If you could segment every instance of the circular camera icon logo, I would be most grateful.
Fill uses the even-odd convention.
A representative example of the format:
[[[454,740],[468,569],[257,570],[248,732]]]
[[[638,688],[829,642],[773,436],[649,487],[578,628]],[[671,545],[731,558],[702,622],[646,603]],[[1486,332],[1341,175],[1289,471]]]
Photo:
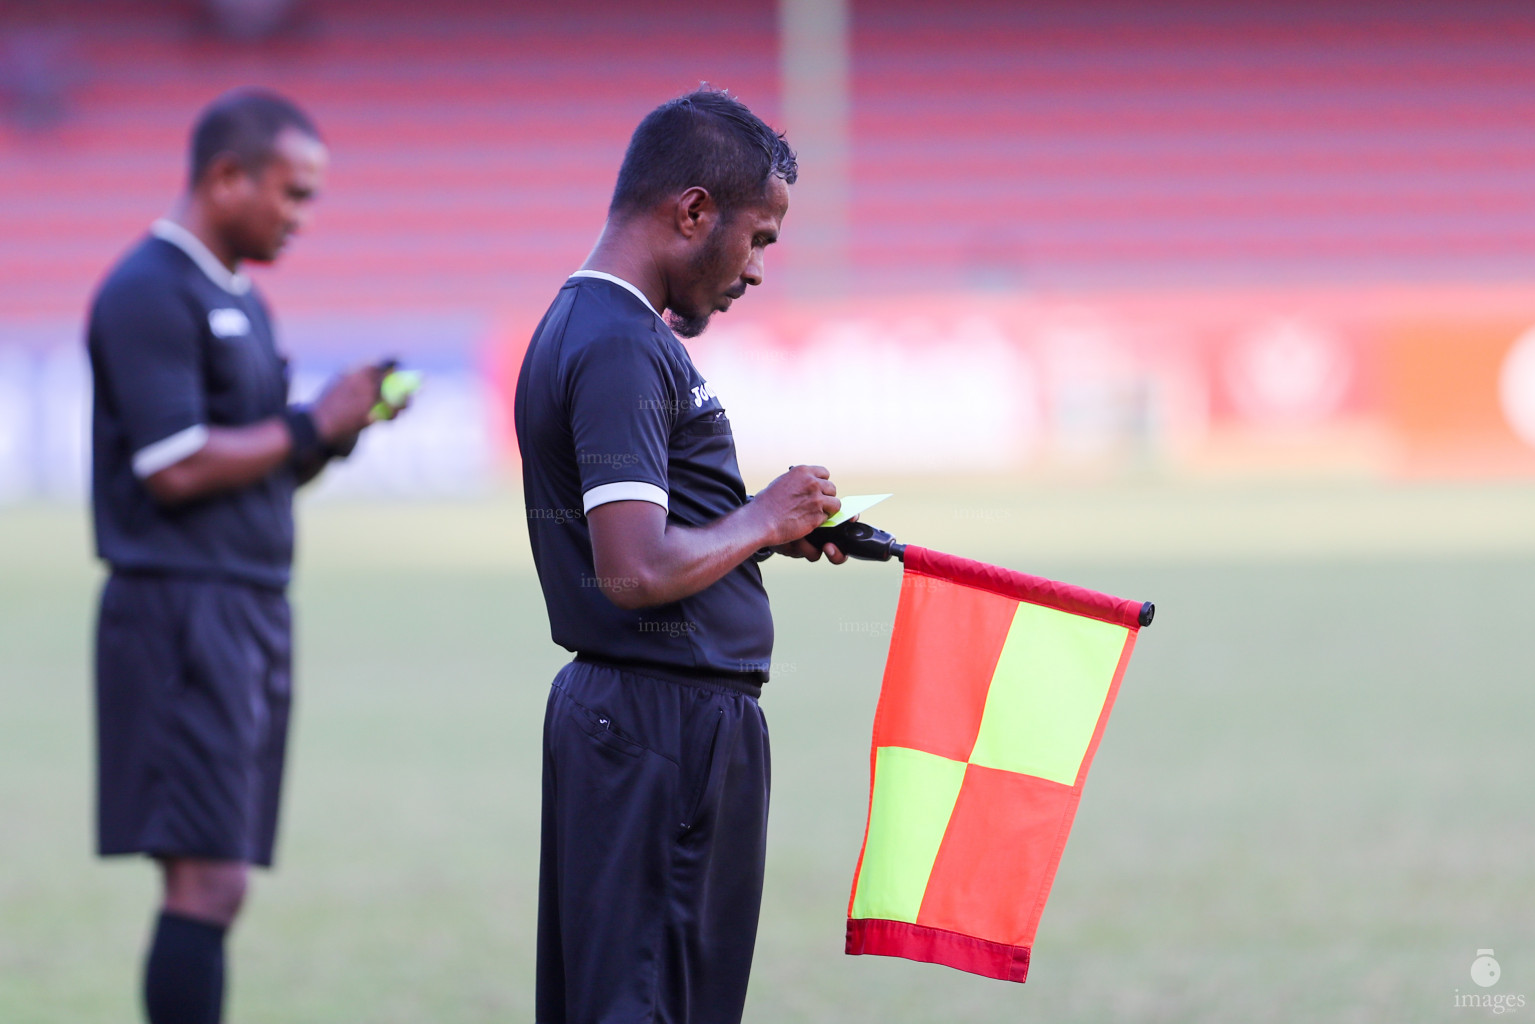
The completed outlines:
[[[1479,986],[1485,988],[1496,984],[1500,977],[1500,966],[1497,960],[1493,958],[1493,949],[1479,949],[1477,958],[1473,962],[1470,968],[1470,975],[1473,981]]]

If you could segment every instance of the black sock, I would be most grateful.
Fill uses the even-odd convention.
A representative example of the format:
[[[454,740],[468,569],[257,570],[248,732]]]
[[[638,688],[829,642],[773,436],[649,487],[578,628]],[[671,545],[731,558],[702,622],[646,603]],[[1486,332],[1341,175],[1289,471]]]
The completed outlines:
[[[146,963],[144,990],[145,1003],[150,1024],[217,1024],[221,1018],[224,990],[224,927],[168,912],[161,912]]]

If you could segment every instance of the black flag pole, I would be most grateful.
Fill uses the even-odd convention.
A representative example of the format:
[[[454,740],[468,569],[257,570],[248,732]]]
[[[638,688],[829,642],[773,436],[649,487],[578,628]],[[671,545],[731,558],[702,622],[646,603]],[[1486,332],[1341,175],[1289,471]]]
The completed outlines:
[[[889,561],[892,557],[904,563],[906,545],[898,542],[891,534],[858,520],[851,520],[832,527],[819,527],[810,533],[807,539],[819,548],[831,542],[851,558],[872,561]],[[1155,605],[1147,600],[1141,607],[1139,620],[1140,626],[1150,626],[1155,613]]]

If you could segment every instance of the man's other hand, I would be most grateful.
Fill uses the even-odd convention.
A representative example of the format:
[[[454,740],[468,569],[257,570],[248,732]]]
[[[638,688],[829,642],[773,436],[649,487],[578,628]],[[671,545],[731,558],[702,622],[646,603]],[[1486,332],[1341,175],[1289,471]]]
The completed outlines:
[[[333,379],[310,408],[319,437],[329,445],[340,446],[357,435],[373,421],[372,409],[380,400],[380,387],[387,370],[381,366],[374,365],[355,368]]]
[[[840,565],[849,557],[834,544],[829,543],[819,548],[804,538],[787,544],[774,546],[772,549],[775,553],[789,557],[802,558],[812,562],[818,561],[823,552],[831,563]]]

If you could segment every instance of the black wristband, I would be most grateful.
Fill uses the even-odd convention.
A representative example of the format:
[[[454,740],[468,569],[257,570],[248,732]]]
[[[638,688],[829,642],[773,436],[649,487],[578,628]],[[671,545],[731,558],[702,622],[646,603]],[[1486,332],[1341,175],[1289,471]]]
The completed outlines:
[[[360,435],[354,434],[335,442],[323,444],[324,453],[327,460],[345,459],[353,453]]]
[[[304,406],[289,406],[282,415],[291,439],[291,448],[289,464],[297,468],[326,459],[326,445],[322,442],[312,413]]]

